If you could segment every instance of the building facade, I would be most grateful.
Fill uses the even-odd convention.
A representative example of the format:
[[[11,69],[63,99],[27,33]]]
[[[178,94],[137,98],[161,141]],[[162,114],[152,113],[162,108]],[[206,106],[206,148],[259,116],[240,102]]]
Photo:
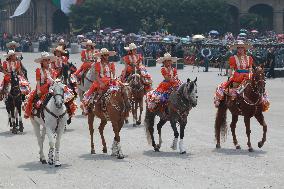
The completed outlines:
[[[250,13],[260,14],[262,16],[268,19],[271,25],[271,27],[267,29],[272,29],[278,33],[283,33],[284,28],[284,0],[226,0],[228,4],[232,7],[231,12],[236,15],[235,20],[236,18],[236,24],[239,24],[239,18],[243,15]]]
[[[20,4],[21,0],[0,0],[0,32],[7,32],[13,34],[39,33],[43,33],[48,32],[46,33],[57,32],[64,32],[69,29],[69,25],[67,16],[51,3],[51,0],[32,0],[29,8],[27,12],[22,15],[17,17],[11,18],[10,17],[14,12],[18,5]],[[59,28],[63,31],[58,31]]]

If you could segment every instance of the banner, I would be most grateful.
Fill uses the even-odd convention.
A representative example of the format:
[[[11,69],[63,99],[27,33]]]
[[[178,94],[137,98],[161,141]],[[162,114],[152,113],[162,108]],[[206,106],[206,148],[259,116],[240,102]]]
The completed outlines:
[[[31,0],[22,0],[18,7],[16,9],[13,15],[9,17],[11,18],[19,16],[23,14],[28,10],[30,6]]]

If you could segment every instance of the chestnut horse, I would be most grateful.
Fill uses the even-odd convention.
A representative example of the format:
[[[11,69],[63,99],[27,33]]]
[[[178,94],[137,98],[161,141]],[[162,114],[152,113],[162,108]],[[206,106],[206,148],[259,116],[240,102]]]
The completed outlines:
[[[266,140],[267,125],[265,122],[264,117],[262,111],[262,98],[265,91],[265,82],[264,71],[262,67],[258,67],[253,70],[253,74],[251,79],[244,82],[238,91],[238,95],[235,99],[225,94],[225,98],[220,104],[218,108],[215,123],[215,136],[217,143],[215,148],[221,148],[220,141],[220,137],[223,137],[225,139],[227,128],[226,120],[227,116],[226,115],[227,109],[229,109],[232,115],[232,121],[230,125],[233,138],[233,142],[236,148],[236,149],[240,149],[240,145],[238,143],[235,132],[236,126],[237,121],[239,116],[244,116],[244,121],[246,128],[246,132],[248,140],[247,144],[250,152],[254,151],[253,150],[250,139],[250,135],[251,131],[250,126],[250,119],[254,116],[263,128],[263,135],[262,140],[257,144],[260,149],[264,144]]]
[[[144,85],[141,76],[138,74],[133,74],[133,75],[129,77],[128,81],[130,89],[130,93],[131,93],[130,97],[132,110],[133,118],[133,127],[134,127],[141,124],[141,118],[143,110],[143,100],[145,93]],[[137,116],[138,107],[140,111],[139,116],[139,117],[137,120],[138,114]]]
[[[94,129],[93,125],[94,121],[94,117],[97,116],[101,121],[99,128],[98,127],[101,138],[103,147],[103,153],[107,153],[107,148],[106,143],[103,132],[108,120],[111,121],[113,129],[115,135],[112,147],[112,156],[116,156],[119,160],[124,158],[121,148],[120,143],[120,137],[119,133],[124,124],[124,121],[129,112],[127,108],[125,100],[129,98],[129,91],[128,86],[121,84],[116,91],[111,91],[110,89],[100,96],[98,100],[94,100],[93,105],[94,103],[94,108],[91,104],[89,107],[88,122],[89,126],[89,130],[91,138],[91,154],[95,154],[94,144],[93,139]]]

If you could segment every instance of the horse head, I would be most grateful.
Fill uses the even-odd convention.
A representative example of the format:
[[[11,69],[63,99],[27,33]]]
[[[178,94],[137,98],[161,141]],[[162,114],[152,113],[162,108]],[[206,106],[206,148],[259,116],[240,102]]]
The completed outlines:
[[[252,81],[252,84],[256,89],[259,94],[263,94],[265,91],[265,84],[266,86],[265,79],[264,68],[263,66],[259,66],[253,69]]]
[[[57,109],[61,109],[63,105],[64,101],[64,89],[65,85],[60,82],[62,81],[58,80],[55,80],[50,88],[50,91],[54,99],[54,103]]]
[[[135,90],[138,90],[143,87],[142,80],[141,76],[140,75],[136,73],[137,74],[133,74],[128,80],[128,82],[131,88]]]
[[[10,90],[9,90],[12,95],[17,95],[20,91],[19,76],[18,78],[17,72],[13,71],[11,73],[11,83],[10,88],[11,86]]]
[[[189,101],[192,106],[195,107],[197,106],[197,101],[198,97],[197,92],[197,78],[193,81],[192,81],[189,79],[187,79],[187,82],[182,84],[178,90],[179,94],[181,94],[185,99]]]

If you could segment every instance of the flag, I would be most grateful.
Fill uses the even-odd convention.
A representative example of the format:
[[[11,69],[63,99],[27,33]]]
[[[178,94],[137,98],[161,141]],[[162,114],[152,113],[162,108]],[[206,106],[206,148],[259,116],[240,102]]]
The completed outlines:
[[[11,18],[22,15],[23,14],[28,10],[30,6],[31,0],[22,0],[18,7],[16,9],[13,15],[9,17]]]
[[[62,10],[62,12],[64,12],[66,14],[70,13],[70,9],[71,5],[75,4],[79,5],[80,4],[85,0],[52,0],[53,4]]]

